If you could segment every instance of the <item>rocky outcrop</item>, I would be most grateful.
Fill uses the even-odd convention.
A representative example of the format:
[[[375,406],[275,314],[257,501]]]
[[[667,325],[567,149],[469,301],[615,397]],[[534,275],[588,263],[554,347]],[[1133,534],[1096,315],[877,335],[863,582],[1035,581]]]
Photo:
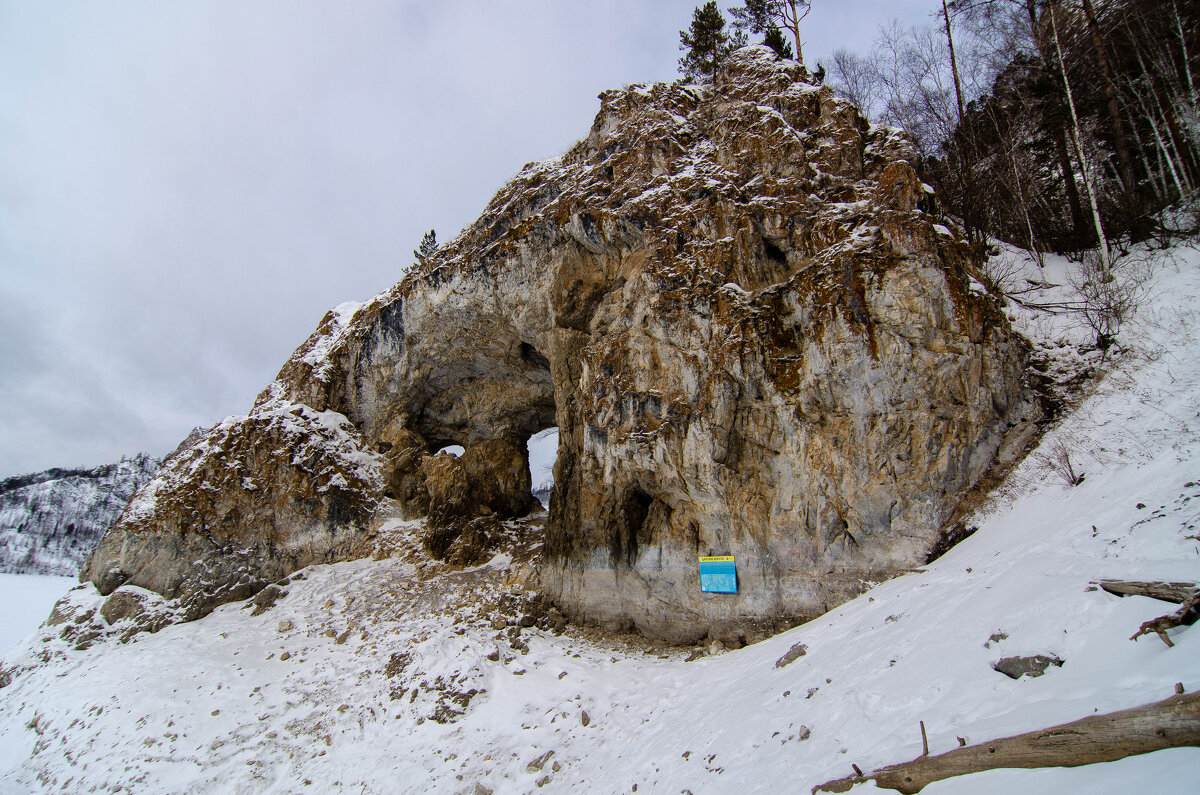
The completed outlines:
[[[270,582],[307,565],[361,556],[365,532],[382,492],[378,455],[364,451],[365,443],[343,415],[299,405],[274,405],[260,408],[247,417],[228,419],[203,434],[194,445],[169,457],[154,480],[135,495],[113,529],[104,536],[81,573],[107,595],[126,583],[148,589],[181,602],[181,616],[200,617],[220,603],[251,597]]]
[[[438,549],[454,548],[453,533],[530,510],[527,438],[556,425],[560,441],[542,568],[543,590],[571,617],[681,641],[748,636],[812,616],[862,591],[867,584],[923,562],[960,495],[978,481],[1008,429],[1026,419],[1020,342],[970,274],[978,261],[960,236],[922,210],[928,194],[908,162],[914,153],[897,131],[870,126],[857,110],[763,47],[732,54],[715,86],[658,85],[605,92],[591,133],[559,159],[527,165],[490,203],[479,220],[394,288],[361,306],[339,306],[289,360],[246,418],[225,423],[145,489],[100,546],[86,574],[103,589],[124,581],[209,606],[307,563],[351,555],[380,504],[429,518]],[[737,595],[700,593],[697,555],[735,555],[739,581]],[[461,458],[431,454],[450,443],[466,448]]]

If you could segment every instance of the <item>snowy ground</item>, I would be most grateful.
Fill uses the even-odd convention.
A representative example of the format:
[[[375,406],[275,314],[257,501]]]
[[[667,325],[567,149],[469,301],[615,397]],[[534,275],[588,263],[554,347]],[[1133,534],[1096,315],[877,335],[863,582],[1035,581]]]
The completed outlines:
[[[6,654],[34,631],[45,619],[56,601],[79,582],[77,578],[39,575],[23,575],[0,573],[0,656]]]
[[[926,723],[931,753],[1075,719],[1164,699],[1179,681],[1189,693],[1200,688],[1200,626],[1171,630],[1171,649],[1154,635],[1128,640],[1143,621],[1172,611],[1175,606],[1142,597],[1117,598],[1091,585],[1097,578],[1200,580],[1200,253],[1185,250],[1158,271],[1149,304],[1121,335],[1126,348],[1104,364],[1075,348],[1083,337],[1063,319],[1022,310],[1013,316],[1064,379],[1088,366],[1104,371],[1042,446],[1065,438],[1084,483],[1067,487],[1037,453],[1025,460],[970,522],[979,531],[923,571],[891,580],[816,621],[747,648],[686,661],[689,649],[663,649],[570,627],[561,636],[535,628],[495,630],[492,621],[533,610],[505,595],[519,590],[520,557],[501,556],[481,568],[459,571],[423,560],[411,543],[414,527],[397,522],[389,527],[399,556],[311,568],[287,585],[288,595],[261,616],[228,604],[201,621],[75,651],[48,628],[34,635],[3,661],[13,680],[0,693],[0,793],[34,791],[94,792],[545,792],[801,793],[826,780],[913,758],[921,752],[920,721]],[[926,793],[1115,792],[1194,793],[1200,791],[1200,748],[1189,747],[1087,768],[991,772],[932,784]],[[991,668],[1003,656],[1052,654],[1065,662],[1039,678],[1010,679]],[[75,605],[98,605],[99,595],[87,585],[71,593]],[[807,653],[781,669],[775,662],[800,642]],[[1065,262],[1054,260],[1044,278],[1061,285]]]

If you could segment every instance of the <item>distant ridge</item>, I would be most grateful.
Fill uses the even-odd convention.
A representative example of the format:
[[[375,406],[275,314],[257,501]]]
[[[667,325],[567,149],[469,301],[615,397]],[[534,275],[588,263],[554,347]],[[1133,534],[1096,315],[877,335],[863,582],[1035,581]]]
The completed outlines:
[[[149,480],[161,465],[160,459],[144,454],[138,454],[113,463],[90,468],[53,468],[40,472],[10,477],[0,481],[0,573],[75,575],[105,530],[116,520],[134,492]]]

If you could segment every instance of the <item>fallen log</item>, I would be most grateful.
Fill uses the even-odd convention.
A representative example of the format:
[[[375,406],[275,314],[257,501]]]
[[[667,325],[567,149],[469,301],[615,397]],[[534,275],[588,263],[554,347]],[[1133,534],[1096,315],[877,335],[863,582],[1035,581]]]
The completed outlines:
[[[880,787],[911,795],[934,781],[1000,768],[1073,767],[1111,761],[1173,747],[1200,746],[1200,693],[1173,696],[1161,701],[1126,710],[1086,718],[1036,731],[959,748],[937,756],[921,756],[908,762],[882,767],[868,774],[836,779],[814,787],[812,792],[845,792],[857,784],[872,780]]]
[[[1179,604],[1189,600],[1200,592],[1200,585],[1192,582],[1160,582],[1109,580],[1100,580],[1095,584],[1105,591],[1118,596],[1139,595]]]

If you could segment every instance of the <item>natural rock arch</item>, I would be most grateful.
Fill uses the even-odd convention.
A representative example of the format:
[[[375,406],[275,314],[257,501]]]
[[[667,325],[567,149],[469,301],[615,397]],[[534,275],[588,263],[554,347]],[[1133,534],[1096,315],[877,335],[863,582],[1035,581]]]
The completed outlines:
[[[213,434],[172,463],[106,537],[86,573],[104,589],[127,580],[205,605],[230,597],[229,579],[249,588],[295,565],[350,556],[374,514],[389,496],[436,527],[467,523],[476,515],[517,516],[530,506],[525,440],[542,427],[558,426],[560,442],[542,571],[543,589],[572,617],[677,640],[749,637],[818,614],[883,578],[923,561],[960,495],[980,478],[1005,435],[1031,417],[1022,380],[1023,349],[994,303],[969,278],[977,256],[956,233],[920,209],[927,194],[909,163],[913,151],[896,131],[871,127],[853,107],[762,47],[731,55],[716,86],[654,85],[604,93],[591,134],[559,159],[527,165],[492,201],[480,219],[397,286],[360,307],[339,307],[289,360],[242,424],[284,424],[257,448],[238,425]],[[707,554],[735,555],[741,584],[737,595],[700,593],[696,557]],[[188,566],[214,523],[225,527],[245,566],[208,565],[201,579]],[[224,473],[264,455],[274,449],[258,492]],[[308,514],[280,504],[289,490],[307,499]],[[461,460],[429,453],[450,442],[465,446]],[[216,538],[202,559],[230,559]]]

